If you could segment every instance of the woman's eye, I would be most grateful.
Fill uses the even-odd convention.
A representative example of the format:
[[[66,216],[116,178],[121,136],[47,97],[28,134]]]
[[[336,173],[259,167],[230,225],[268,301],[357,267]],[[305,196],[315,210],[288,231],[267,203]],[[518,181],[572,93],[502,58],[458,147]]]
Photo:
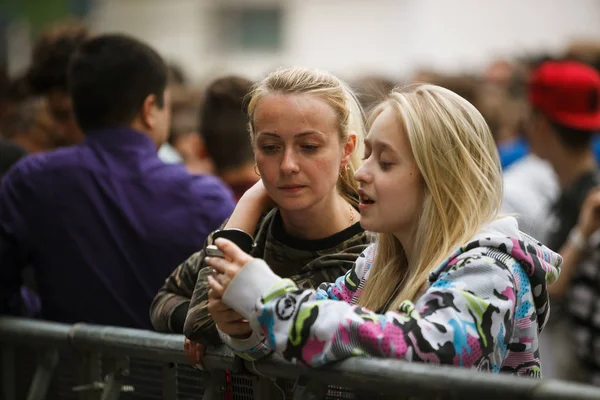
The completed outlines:
[[[314,145],[302,145],[301,147],[304,151],[309,152],[315,152],[318,148],[318,146]]]
[[[277,151],[278,150],[278,146],[272,145],[263,145],[262,147],[261,145],[261,150],[266,153],[272,153]]]
[[[389,170],[391,168],[392,164],[392,163],[381,161],[379,161],[379,164],[382,170]]]

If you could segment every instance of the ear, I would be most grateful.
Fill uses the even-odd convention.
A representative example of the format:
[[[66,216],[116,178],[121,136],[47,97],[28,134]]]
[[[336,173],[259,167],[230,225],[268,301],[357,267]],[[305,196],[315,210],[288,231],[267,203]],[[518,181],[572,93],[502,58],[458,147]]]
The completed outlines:
[[[140,112],[140,119],[143,125],[150,130],[153,130],[157,123],[156,115],[155,113],[158,107],[156,95],[150,93],[145,99],[142,105]]]
[[[347,138],[346,142],[343,147],[343,154],[341,166],[344,167],[349,164],[353,153],[356,147],[357,137],[357,135],[353,133],[350,133]]]

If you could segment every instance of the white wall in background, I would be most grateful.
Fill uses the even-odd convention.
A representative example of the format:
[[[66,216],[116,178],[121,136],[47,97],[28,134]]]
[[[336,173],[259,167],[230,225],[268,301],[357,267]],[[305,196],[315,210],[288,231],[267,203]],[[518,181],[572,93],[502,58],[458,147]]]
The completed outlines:
[[[217,73],[238,72],[258,76],[278,65],[301,65],[325,68],[346,77],[366,72],[378,72],[394,76],[408,74],[422,66],[439,68],[450,72],[480,68],[494,57],[517,55],[544,50],[558,53],[571,39],[592,38],[600,40],[600,0],[507,0],[497,1],[475,0],[161,0],[96,0],[96,5],[90,18],[91,26],[98,31],[121,31],[142,38],[157,48],[166,58],[179,62],[194,80]],[[233,54],[223,54],[215,49],[213,36],[218,22],[211,10],[224,4],[280,4],[284,11],[283,49],[275,54],[237,52]]]

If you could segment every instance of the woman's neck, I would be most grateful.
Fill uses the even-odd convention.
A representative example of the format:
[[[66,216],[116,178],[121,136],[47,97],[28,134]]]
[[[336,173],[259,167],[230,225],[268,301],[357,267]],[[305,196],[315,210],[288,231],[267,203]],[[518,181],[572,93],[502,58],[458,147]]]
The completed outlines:
[[[346,229],[360,220],[360,215],[341,195],[337,194],[336,195],[325,199],[308,209],[296,211],[280,210],[284,228],[289,235],[302,239],[309,240],[316,240],[326,238]]]

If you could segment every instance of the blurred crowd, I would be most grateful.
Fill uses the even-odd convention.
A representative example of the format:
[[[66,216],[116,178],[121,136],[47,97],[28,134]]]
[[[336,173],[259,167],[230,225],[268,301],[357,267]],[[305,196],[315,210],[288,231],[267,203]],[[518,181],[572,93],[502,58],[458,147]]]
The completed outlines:
[[[82,80],[80,95],[90,101],[75,106],[67,71],[73,55],[93,34],[80,24],[66,23],[47,29],[34,45],[29,69],[12,77],[0,70],[0,179],[7,177],[0,192],[0,231],[4,236],[0,253],[4,258],[9,241],[22,240],[33,250],[26,257],[18,251],[9,258],[0,259],[0,263],[24,259],[18,308],[1,311],[70,322],[81,321],[153,329],[148,312],[152,300],[173,269],[201,247],[209,233],[219,228],[243,194],[260,179],[248,130],[247,95],[255,82],[248,76],[222,76],[192,85],[177,65],[167,65],[166,84],[170,105],[164,116],[148,105],[148,116],[138,122],[153,140],[151,155],[137,163],[138,151],[125,152],[115,159],[100,146],[66,154],[88,140],[87,131],[75,117],[74,106],[92,122],[95,113],[105,113],[105,99],[94,100]],[[595,135],[600,129],[597,113],[600,87],[600,43],[577,42],[567,47],[562,55],[534,54],[530,58],[494,60],[480,73],[451,75],[432,70],[420,70],[410,77],[370,76],[339,76],[351,85],[366,113],[393,88],[426,81],[449,89],[471,102],[484,115],[497,145],[505,180],[503,212],[516,214],[521,229],[560,253],[565,260],[561,285],[551,290],[553,314],[542,337],[541,354],[545,376],[600,383],[600,360],[587,359],[583,365],[571,359],[600,353],[600,322],[591,322],[600,312],[600,257],[597,253],[595,188],[600,184],[597,162],[600,158],[600,142]],[[138,299],[120,298],[113,306],[121,312],[117,317],[110,307],[100,303],[96,309],[78,309],[72,296],[49,302],[43,296],[53,293],[52,287],[81,285],[100,299],[107,297],[116,276],[141,282],[130,294]],[[80,195],[64,168],[97,171],[97,175],[81,173],[78,181],[83,187],[96,178],[107,191],[93,194],[101,214],[91,217],[84,204],[71,201]],[[129,272],[103,270],[104,266],[119,263],[109,253],[116,250],[134,266]],[[69,226],[101,232],[104,239],[87,241],[69,235]],[[91,272],[73,273],[69,268],[52,264],[65,262],[95,265]],[[35,168],[55,171],[26,180],[15,179]],[[567,116],[570,107],[590,113],[590,118],[571,119]],[[55,273],[40,273],[35,264],[50,263]],[[148,146],[132,133],[127,146]],[[43,213],[64,215],[64,227]],[[67,255],[71,250],[91,255],[89,260]],[[123,111],[134,96],[122,92]],[[133,232],[122,232],[118,221],[127,221]],[[26,164],[29,154],[50,154]],[[178,328],[170,326],[162,330],[183,332],[182,322]],[[149,176],[143,183],[132,183],[139,175]],[[125,70],[123,79],[133,80],[136,75]],[[69,161],[56,161],[56,151],[64,155]],[[145,215],[142,203],[154,203]],[[119,178],[102,178],[115,170]],[[34,241],[53,237],[51,241],[38,245]],[[154,214],[153,225],[145,220],[147,214]],[[571,318],[582,328],[570,329]],[[167,118],[164,134],[159,119]],[[86,49],[94,56],[102,49]],[[106,200],[109,191],[117,197]],[[9,282],[3,270],[0,279]],[[11,306],[17,303],[12,299],[5,299]],[[158,254],[166,246],[168,254]],[[177,204],[179,214],[170,208]],[[93,68],[82,62],[81,68]],[[156,153],[157,161],[148,161]],[[90,282],[113,282],[104,285]]]

